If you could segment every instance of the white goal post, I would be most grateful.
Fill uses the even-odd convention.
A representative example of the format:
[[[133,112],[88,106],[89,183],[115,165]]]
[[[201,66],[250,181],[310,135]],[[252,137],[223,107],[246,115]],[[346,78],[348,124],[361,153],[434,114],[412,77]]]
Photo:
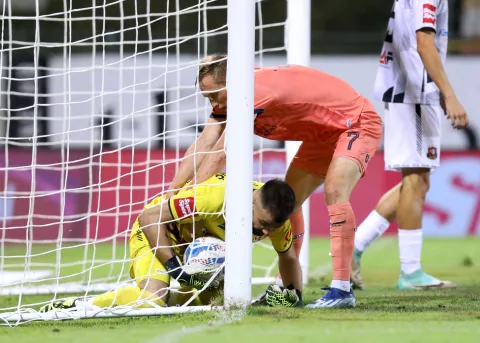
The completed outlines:
[[[310,42],[311,24],[311,0],[287,0],[287,11],[288,15],[285,33],[287,57],[287,63],[308,66],[310,65],[311,46]],[[304,285],[308,283],[309,275],[309,251],[310,229],[310,200],[308,198],[302,208],[305,221],[305,226],[304,243],[300,255],[300,264],[302,268],[302,276]],[[295,155],[300,145],[300,142],[286,142],[286,151],[287,167]]]
[[[136,284],[130,277],[129,235],[132,225],[143,207],[168,188],[188,145],[198,136],[212,109],[201,95],[195,82],[200,60],[209,54],[225,50],[228,36],[229,66],[228,70],[229,118],[226,150],[228,180],[226,202],[242,204],[236,211],[227,211],[225,305],[245,306],[252,296],[252,285],[275,283],[277,272],[277,257],[269,242],[251,243],[251,192],[247,191],[253,178],[265,181],[273,177],[283,178],[288,164],[299,146],[295,142],[284,144],[253,137],[253,106],[253,67],[280,63],[309,64],[310,50],[310,0],[231,0],[167,0],[157,3],[151,0],[134,7],[138,0],[114,0],[78,2],[59,0],[2,0],[0,4],[2,16],[0,66],[0,210],[2,221],[0,229],[0,324],[13,325],[30,321],[166,314],[217,309],[222,307],[203,306],[138,309],[120,307],[106,310],[60,311],[41,315],[37,309],[52,300],[75,296],[87,299],[93,295]],[[303,207],[306,230],[300,261],[305,284],[308,280],[309,207],[307,202]],[[269,6],[285,6],[288,18],[265,19],[264,13]],[[270,40],[271,31],[284,34],[281,40]],[[175,292],[179,285],[172,283],[170,291]],[[186,28],[182,26],[186,22],[196,22]],[[33,5],[19,8],[27,2]]]
[[[253,182],[253,131],[254,109],[254,73],[255,33],[255,0],[246,0],[242,1],[229,1],[228,6],[228,48],[227,87],[229,96],[227,100],[228,118],[226,129],[227,173],[227,184],[225,200],[226,206],[226,230],[225,237],[226,247],[224,297],[224,303],[227,308],[237,307],[244,308],[251,302],[252,252],[252,207],[253,195],[251,190]]]

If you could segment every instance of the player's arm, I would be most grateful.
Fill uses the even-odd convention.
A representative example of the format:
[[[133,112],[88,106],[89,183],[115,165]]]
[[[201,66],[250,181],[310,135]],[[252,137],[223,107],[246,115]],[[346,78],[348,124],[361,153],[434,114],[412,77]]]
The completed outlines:
[[[454,127],[458,129],[467,127],[469,120],[465,110],[458,100],[452,87],[448,79],[439,53],[435,44],[436,30],[436,16],[435,12],[439,1],[417,1],[416,10],[416,30],[417,50],[428,74],[440,91],[442,99],[442,106],[450,119]]]
[[[190,179],[194,173],[194,171],[198,169],[204,159],[210,155],[205,153],[211,151],[214,146],[219,140],[224,132],[225,128],[225,118],[216,118],[210,117],[202,133],[188,149],[184,159],[180,165],[178,170],[170,187],[171,190],[178,189],[184,186],[188,179]],[[195,157],[193,153],[197,153]],[[198,152],[202,152],[199,155]]]
[[[301,268],[293,246],[293,240],[290,223],[288,221],[282,228],[275,230],[270,233],[270,238],[273,246],[278,253],[279,261],[279,267],[283,283],[286,287],[281,287],[275,284],[268,287],[266,291],[266,303],[270,306],[297,307],[302,305],[302,289],[303,289]]]
[[[181,219],[178,212],[170,207],[174,205],[176,201],[187,199],[175,199],[179,196],[175,196],[143,211],[139,217],[139,223],[150,245],[154,250],[155,257],[164,265],[170,275],[177,280],[180,284],[189,286],[200,289],[206,285],[208,278],[203,277],[202,273],[192,274],[185,273],[182,267],[181,260],[174,252],[171,241],[169,237],[169,229],[165,223],[173,221],[179,223],[183,220],[186,222],[192,222],[190,215],[194,213],[188,213],[187,218]],[[216,289],[219,285],[218,281],[213,280],[208,287],[209,290]],[[193,200],[190,206],[194,207]]]
[[[226,132],[224,129],[223,133],[215,145],[211,150],[210,153],[205,156],[202,162],[197,171],[195,181],[194,179],[195,184],[199,184],[207,180],[211,177],[217,173],[222,171],[226,164],[225,141]]]
[[[300,264],[295,252],[293,245],[286,252],[278,253],[280,274],[282,275],[282,280],[283,284],[288,286],[291,285],[291,288],[297,290],[302,291],[303,287],[302,278],[302,274]]]
[[[164,265],[171,259],[176,256],[172,248],[172,244],[169,236],[169,232],[166,223],[171,222],[174,220],[169,208],[168,200],[164,200],[160,204],[146,209],[140,214],[138,219],[141,228],[151,247],[155,248],[154,252],[157,259]]]

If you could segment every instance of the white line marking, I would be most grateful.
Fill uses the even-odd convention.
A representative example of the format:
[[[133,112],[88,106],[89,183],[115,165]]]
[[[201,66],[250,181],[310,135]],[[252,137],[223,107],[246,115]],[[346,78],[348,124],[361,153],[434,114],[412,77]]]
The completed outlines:
[[[9,271],[3,270],[5,271],[0,272],[0,286],[7,286],[11,284],[18,283],[22,281],[27,282],[40,280],[44,278],[48,277],[54,274],[52,270],[37,270],[33,269],[29,271],[19,270]]]
[[[235,310],[233,311],[222,311],[215,313],[218,319],[214,321],[209,322],[208,324],[204,324],[191,327],[183,327],[179,330],[172,331],[165,334],[157,336],[153,339],[146,343],[172,343],[178,341],[186,336],[197,333],[201,332],[210,328],[223,326],[243,319],[245,315],[245,310]]]

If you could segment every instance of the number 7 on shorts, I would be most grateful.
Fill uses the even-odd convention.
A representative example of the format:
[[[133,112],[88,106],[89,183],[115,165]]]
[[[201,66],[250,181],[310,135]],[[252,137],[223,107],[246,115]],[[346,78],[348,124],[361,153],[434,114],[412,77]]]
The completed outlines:
[[[348,132],[348,137],[352,137],[349,142],[348,145],[347,149],[350,150],[351,150],[353,142],[358,138],[359,138],[359,133],[357,132]]]

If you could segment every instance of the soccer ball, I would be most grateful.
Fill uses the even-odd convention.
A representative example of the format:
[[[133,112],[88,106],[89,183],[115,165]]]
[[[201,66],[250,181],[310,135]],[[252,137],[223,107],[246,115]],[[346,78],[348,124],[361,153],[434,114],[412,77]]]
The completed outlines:
[[[186,273],[193,274],[203,272],[215,272],[220,268],[222,268],[225,260],[225,242],[215,237],[201,237],[194,240],[187,248],[184,255],[184,264],[183,268]],[[217,279],[223,277],[223,269],[218,275]]]

